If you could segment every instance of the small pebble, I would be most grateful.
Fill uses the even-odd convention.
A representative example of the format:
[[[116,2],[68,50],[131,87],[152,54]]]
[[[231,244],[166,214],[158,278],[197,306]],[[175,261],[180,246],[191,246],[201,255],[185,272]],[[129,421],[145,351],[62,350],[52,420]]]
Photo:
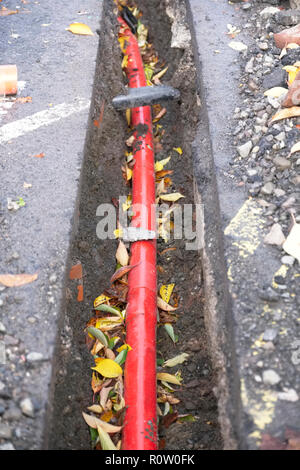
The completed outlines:
[[[265,370],[263,373],[263,382],[267,385],[275,385],[281,381],[279,380],[281,380],[279,376],[274,370],[270,369],[269,370]]]

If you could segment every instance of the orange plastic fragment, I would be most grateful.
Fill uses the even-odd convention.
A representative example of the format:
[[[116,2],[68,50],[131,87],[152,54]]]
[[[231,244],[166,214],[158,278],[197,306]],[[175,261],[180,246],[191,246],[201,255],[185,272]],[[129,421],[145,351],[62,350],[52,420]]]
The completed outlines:
[[[78,285],[77,288],[78,292],[77,299],[78,302],[82,302],[84,300],[83,285]]]
[[[69,276],[71,280],[78,279],[82,279],[82,264],[80,262],[75,265],[71,267]]]

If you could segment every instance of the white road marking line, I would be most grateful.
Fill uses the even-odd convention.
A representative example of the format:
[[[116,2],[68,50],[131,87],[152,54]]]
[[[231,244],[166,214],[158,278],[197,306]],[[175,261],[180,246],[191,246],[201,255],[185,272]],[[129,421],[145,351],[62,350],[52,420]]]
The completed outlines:
[[[5,125],[0,128],[0,144],[10,141],[44,126],[47,126],[62,119],[86,109],[90,107],[90,101],[85,99],[77,98],[71,103],[62,103],[46,110],[41,111],[27,117]]]

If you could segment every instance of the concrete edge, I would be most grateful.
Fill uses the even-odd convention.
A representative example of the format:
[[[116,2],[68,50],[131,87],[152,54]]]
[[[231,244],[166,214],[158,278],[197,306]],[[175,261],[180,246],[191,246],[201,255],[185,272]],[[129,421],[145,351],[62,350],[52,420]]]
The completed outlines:
[[[221,222],[221,211],[219,203],[219,194],[215,170],[215,166],[211,139],[212,139],[208,112],[199,56],[197,52],[198,48],[189,0],[185,0],[187,9],[187,17],[191,32],[193,49],[198,81],[197,86],[201,104],[201,108],[196,136],[192,146],[194,170],[194,185],[195,203],[203,204],[204,218],[204,246],[202,252],[202,264],[205,292],[205,319],[210,341],[211,355],[213,364],[217,374],[217,385],[215,389],[215,393],[218,400],[219,419],[225,450],[234,450],[243,445],[240,441],[241,435],[241,411],[240,382],[235,352],[234,322],[226,268],[224,244],[223,239],[224,235]]]

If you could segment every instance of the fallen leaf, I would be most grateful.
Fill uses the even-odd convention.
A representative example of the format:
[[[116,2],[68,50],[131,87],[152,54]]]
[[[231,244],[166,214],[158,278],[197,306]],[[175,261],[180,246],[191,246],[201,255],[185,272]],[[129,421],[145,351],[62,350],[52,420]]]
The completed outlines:
[[[120,432],[122,428],[121,426],[116,426],[101,420],[84,412],[82,412],[83,417],[87,424],[91,427],[95,429],[97,429],[98,426],[108,433],[113,433]]]
[[[160,199],[164,200],[165,201],[171,202],[175,202],[181,198],[186,197],[179,193],[172,193],[168,194],[160,195]]]
[[[300,224],[294,223],[294,224],[282,247],[283,247],[284,251],[298,260],[299,264],[300,262]]]
[[[300,68],[294,65],[292,66],[287,66],[283,67],[283,71],[284,69],[288,74],[288,85],[290,86],[294,81],[296,77],[298,72],[299,72]]]
[[[4,274],[0,275],[0,283],[7,287],[18,287],[32,282],[36,280],[38,276],[37,272],[34,274]]]
[[[281,87],[274,87],[264,92],[264,95],[270,97],[274,98],[278,98],[284,94],[286,94],[288,91],[288,89]]]
[[[124,55],[121,66],[122,69],[125,69],[127,67],[128,63],[128,55]]]
[[[124,276],[126,274],[137,265],[130,265],[128,266],[124,266],[120,268],[115,272],[111,278],[110,283],[111,281],[111,285],[112,284],[117,280]]]
[[[159,308],[165,311],[174,311],[178,308],[173,307],[163,300],[162,298],[158,297],[157,298],[157,304],[158,308]]]
[[[87,409],[92,412],[99,413],[99,414],[103,412],[103,408],[99,405],[93,405],[87,408]]]
[[[123,373],[122,369],[119,364],[110,359],[103,359],[94,367],[91,368],[99,373],[104,377],[113,378],[117,377]]]
[[[92,35],[94,34],[89,26],[85,24],[76,22],[71,24],[70,24],[68,28],[66,28],[66,30],[78,35]]]
[[[176,356],[164,362],[163,367],[173,367],[177,365],[185,362],[189,356],[190,355],[186,353],[182,353],[182,354]]]
[[[126,343],[124,344],[116,350],[118,351],[116,352],[120,352],[127,349],[128,351],[132,350],[131,346],[128,344]]]
[[[108,305],[102,304],[100,304],[96,306],[98,307],[94,307],[95,309],[96,310],[105,312],[114,314],[121,318],[123,318],[121,312],[116,308],[112,307]],[[101,319],[97,320],[100,321]]]
[[[158,380],[177,385],[181,385],[181,383],[178,378],[174,375],[162,372],[158,372],[160,373],[157,373],[157,378]]]
[[[157,114],[153,120],[153,123],[155,123],[159,121],[166,113],[167,112],[166,108],[162,108],[162,110]]]
[[[271,122],[275,122],[282,119],[292,118],[293,117],[300,116],[300,107],[296,106],[292,106],[294,107],[286,108],[282,109],[279,111],[272,117]]]
[[[176,421],[178,416],[178,412],[176,410],[176,412],[168,414],[168,415],[163,417],[162,422],[164,427],[167,428],[174,422]]]
[[[300,141],[298,142],[292,146],[291,151],[290,149],[290,154],[288,155],[290,155],[296,152],[300,151]]]
[[[170,323],[165,323],[164,326],[165,329],[168,334],[172,340],[174,344],[178,341],[178,339],[177,335],[175,335],[173,327]]]
[[[101,445],[103,451],[104,450],[117,450],[117,448],[114,444],[109,435],[101,426],[97,426],[97,428]]]
[[[161,286],[160,291],[160,295],[163,300],[168,304],[169,301],[173,290],[175,285],[173,282],[172,284],[164,285]]]
[[[87,332],[93,337],[97,339],[106,347],[108,347],[108,344],[107,339],[103,332],[97,328],[91,326],[87,328]]]
[[[159,171],[163,170],[164,166],[170,161],[171,157],[167,157],[169,158],[166,158],[162,160],[155,162],[155,172],[159,172]]]
[[[128,108],[126,110],[126,118],[128,126],[129,128],[131,124],[131,110],[132,109]]]
[[[153,82],[155,82],[161,78],[167,71],[168,70],[168,66],[166,67],[155,75],[153,77]]]
[[[122,240],[120,240],[116,254],[116,258],[119,264],[120,264],[123,266],[127,266],[129,261],[129,255],[126,247]]]
[[[181,147],[176,147],[178,148],[173,148],[174,152],[175,151],[180,155],[182,155],[183,151],[182,151]]]
[[[99,296],[94,300],[94,308],[95,308],[111,299],[111,298],[103,294]]]

